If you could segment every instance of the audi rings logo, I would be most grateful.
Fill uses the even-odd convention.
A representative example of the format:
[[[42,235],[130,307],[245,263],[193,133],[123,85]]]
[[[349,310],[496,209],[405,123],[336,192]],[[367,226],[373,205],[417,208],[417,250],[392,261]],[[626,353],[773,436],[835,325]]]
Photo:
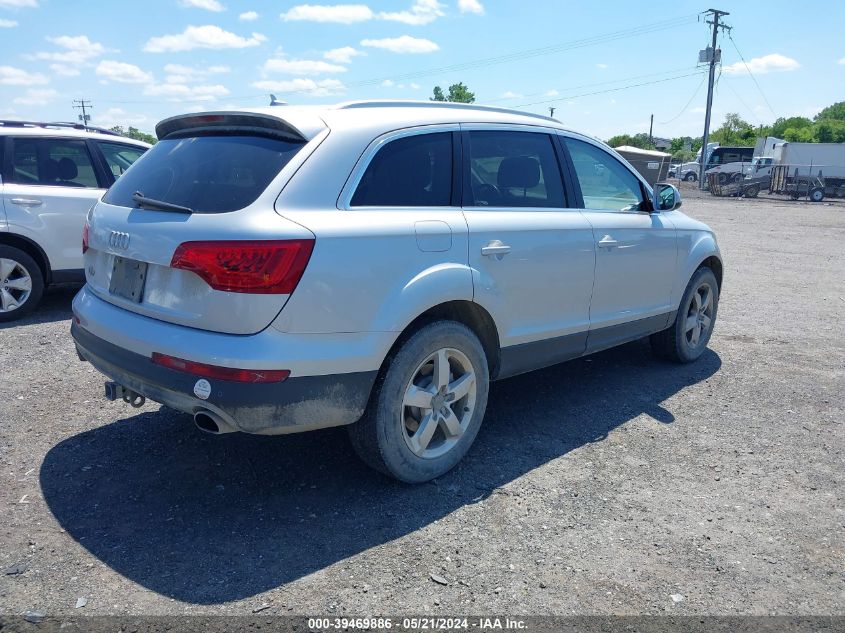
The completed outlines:
[[[125,250],[129,247],[130,241],[130,235],[127,233],[116,231],[112,231],[109,238],[109,246],[114,249]]]

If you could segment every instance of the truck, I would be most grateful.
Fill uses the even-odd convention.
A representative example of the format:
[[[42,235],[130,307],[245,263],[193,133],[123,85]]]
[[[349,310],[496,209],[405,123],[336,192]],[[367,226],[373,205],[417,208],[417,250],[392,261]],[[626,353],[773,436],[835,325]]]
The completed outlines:
[[[719,184],[725,184],[729,182],[738,182],[742,180],[755,155],[755,148],[749,146],[745,147],[733,147],[721,146],[714,149],[711,154],[706,168],[705,175],[716,174],[716,178]]]
[[[777,194],[788,195],[794,199],[804,196],[815,202],[821,202],[826,196],[845,197],[845,143],[815,143],[783,142],[775,144],[773,152],[774,164],[769,192]]]
[[[668,176],[691,182],[695,181],[699,178],[701,159],[701,148],[697,153],[694,161],[681,164],[670,168]],[[707,158],[709,160],[714,150],[720,146],[719,142],[708,143],[707,150]]]

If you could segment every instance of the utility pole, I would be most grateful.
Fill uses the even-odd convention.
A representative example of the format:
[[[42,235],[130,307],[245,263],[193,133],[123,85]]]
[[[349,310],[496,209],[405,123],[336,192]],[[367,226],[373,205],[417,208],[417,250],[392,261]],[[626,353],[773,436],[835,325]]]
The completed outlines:
[[[82,122],[82,125],[87,127],[89,122],[91,118],[91,115],[87,113],[87,109],[93,109],[93,104],[88,100],[83,99],[81,100],[73,100],[73,107],[76,109],[81,109],[82,114],[78,115],[78,119]]]
[[[649,143],[653,145],[653,119],[654,115],[652,113],[650,119],[649,138]]]
[[[708,157],[707,152],[707,148],[709,140],[709,134],[715,75],[715,70],[717,61],[721,61],[719,52],[717,48],[717,37],[719,29],[729,29],[730,27],[720,23],[720,18],[730,13],[719,10],[711,9],[705,12],[707,15],[712,16],[712,20],[705,20],[707,23],[712,25],[712,44],[707,56],[709,63],[709,77],[704,129],[699,177],[699,186],[701,190],[706,190],[705,179],[705,170]],[[701,61],[701,54],[699,58]]]
[[[550,118],[552,118],[554,117],[554,113],[556,109],[555,107],[550,106],[549,109],[550,114]]]

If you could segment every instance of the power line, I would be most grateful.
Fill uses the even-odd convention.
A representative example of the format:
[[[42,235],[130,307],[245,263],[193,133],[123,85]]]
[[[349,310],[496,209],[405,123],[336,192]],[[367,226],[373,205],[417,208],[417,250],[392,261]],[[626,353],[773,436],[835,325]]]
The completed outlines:
[[[73,100],[73,109],[81,109],[82,114],[78,115],[78,119],[81,121],[83,126],[87,126],[91,118],[91,115],[87,114],[87,109],[93,109],[93,105],[90,100],[80,99],[82,100]]]
[[[596,91],[573,95],[569,95],[558,97],[553,99],[512,106],[515,108],[529,107],[531,106],[548,104],[570,99],[574,99],[594,95],[620,91],[628,89],[647,85],[651,85],[700,74],[703,71],[694,72],[655,80],[637,83],[619,87]]]
[[[730,30],[728,33],[728,37],[741,59],[748,73],[751,77],[769,109],[775,117],[777,116],[756,78],[752,72],[745,59],[731,35]]]
[[[676,116],[666,121],[661,121],[657,123],[660,125],[665,125],[669,124],[681,117],[698,94],[700,90],[706,79],[706,77],[702,72],[702,78],[692,95]]]

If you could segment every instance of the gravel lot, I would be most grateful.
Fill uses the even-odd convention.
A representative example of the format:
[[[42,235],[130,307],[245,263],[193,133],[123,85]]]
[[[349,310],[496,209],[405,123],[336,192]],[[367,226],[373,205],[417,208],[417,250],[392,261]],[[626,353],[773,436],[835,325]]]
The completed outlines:
[[[845,205],[705,198],[685,186],[685,211],[715,226],[726,262],[725,285],[711,350],[695,365],[677,366],[654,360],[644,342],[495,384],[479,440],[461,466],[435,483],[410,488],[371,472],[353,457],[343,429],[287,437],[207,436],[195,430],[189,417],[149,404],[138,410],[102,400],[102,377],[77,359],[68,332],[73,288],[52,289],[37,314],[0,332],[0,615],[38,609],[53,614],[253,614],[309,614],[332,615],[497,613],[524,614],[843,614],[845,610],[845,411],[845,263]]]

